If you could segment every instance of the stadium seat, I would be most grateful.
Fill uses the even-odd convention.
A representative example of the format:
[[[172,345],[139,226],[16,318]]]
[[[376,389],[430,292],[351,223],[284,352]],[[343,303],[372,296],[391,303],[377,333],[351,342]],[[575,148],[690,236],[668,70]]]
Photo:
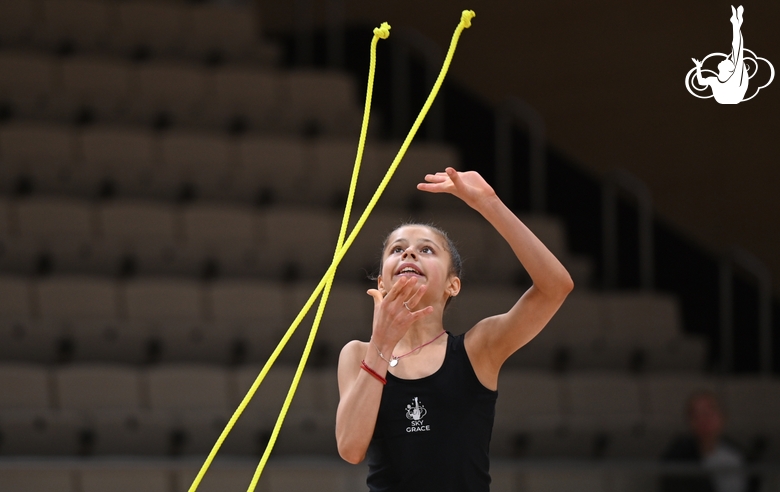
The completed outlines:
[[[94,234],[94,210],[87,202],[67,199],[41,198],[20,201],[17,207],[19,232],[21,236],[45,239],[58,239],[64,236],[88,238]]]
[[[0,366],[0,412],[11,410],[41,410],[51,408],[51,397],[49,381],[49,372],[44,366],[27,364],[13,364],[5,363]]]
[[[258,47],[260,43],[259,30],[257,26],[258,14],[255,9],[216,5],[197,5],[188,9],[185,52],[190,55],[206,61],[255,61],[261,53]]]
[[[4,126],[0,129],[0,154],[3,160],[3,191],[41,191],[56,192],[68,187],[74,176],[74,143],[73,133],[65,127],[43,124],[30,124],[21,123]]]
[[[140,66],[137,70],[138,91],[134,96],[130,116],[132,122],[163,128],[173,125],[196,126],[201,122],[206,101],[208,84],[206,69],[190,65],[158,62],[150,62]]]
[[[261,205],[275,202],[290,203],[306,203],[306,197],[304,191],[310,185],[310,167],[307,148],[301,139],[278,136],[251,135],[240,139],[239,146],[240,163],[234,174],[231,187],[231,197],[245,201],[251,201]]]
[[[62,93],[57,97],[57,102],[60,107],[59,111],[66,121],[84,124],[98,122],[109,122],[120,121],[127,118],[132,88],[131,72],[132,68],[129,62],[91,56],[80,56],[65,59],[61,66]]]
[[[334,135],[355,136],[359,131],[360,119],[357,107],[357,95],[354,80],[344,73],[308,70],[292,70],[284,77],[286,95],[283,107],[283,127],[291,131],[323,133]]]
[[[279,127],[278,115],[281,110],[280,105],[280,98],[282,94],[282,77],[280,73],[269,69],[254,69],[246,67],[228,67],[217,69],[214,74],[215,96],[212,104],[208,106],[207,111],[208,118],[221,128],[236,131],[243,131],[250,130],[254,132],[273,130]]]
[[[254,209],[218,204],[196,204],[186,208],[183,213],[183,230],[186,243],[180,254],[182,262],[192,271],[197,271],[210,276],[224,275],[233,276],[247,276],[262,271],[261,244],[261,220]]]
[[[705,390],[720,393],[720,386],[716,380],[699,375],[688,374],[684,375],[671,373],[649,375],[643,385],[647,395],[647,407],[645,420],[652,427],[676,430],[682,430],[686,427],[685,418],[685,412],[688,399],[694,392]]]
[[[228,176],[235,165],[232,155],[232,146],[227,138],[204,132],[193,132],[173,131],[165,134],[161,142],[161,159],[157,173],[156,185],[161,187],[160,195],[169,195],[171,190],[176,190],[180,198],[225,197],[228,185]]]
[[[138,370],[130,366],[97,364],[79,364],[62,367],[55,370],[54,375],[58,405],[60,409],[90,413],[105,410],[139,410],[142,405],[141,379]]]
[[[181,239],[180,216],[174,206],[158,202],[138,200],[122,200],[102,203],[98,209],[100,238],[95,245],[95,262],[100,271],[112,273],[120,272],[124,269],[124,273],[157,274],[176,271],[180,266],[178,251]]]
[[[724,387],[724,405],[732,427],[744,431],[758,431],[780,433],[780,424],[777,418],[780,413],[780,381],[773,379],[767,379],[752,377],[739,377],[726,380]]]
[[[21,273],[40,273],[89,271],[93,260],[91,243],[94,232],[94,211],[91,205],[86,202],[68,199],[50,198],[40,198],[21,200],[16,207],[16,217],[19,235],[9,238],[3,266],[6,271]]]
[[[346,200],[350,184],[350,179],[355,161],[357,149],[353,138],[345,139],[322,138],[315,141],[311,147],[311,159],[312,165],[308,175],[310,186],[308,195],[310,204],[317,205],[343,207]]]
[[[645,346],[660,345],[677,337],[681,332],[679,305],[672,297],[658,294],[644,294],[627,293],[623,294],[612,294],[606,295],[603,302],[604,310],[604,320],[608,338],[614,341]]]
[[[229,379],[226,369],[216,366],[209,366],[193,364],[167,364],[149,369],[147,373],[149,392],[150,409],[157,411],[164,410],[183,415],[186,411],[219,410],[230,410],[232,406],[232,400],[229,389]]]
[[[7,492],[26,492],[47,490],[61,492],[73,492],[73,471],[66,469],[42,469],[38,466],[33,466],[28,468],[19,467],[14,469],[3,468],[0,472],[0,483],[3,483],[3,489]]]
[[[660,372],[669,372],[673,371],[695,373],[705,370],[708,357],[708,347],[705,339],[701,336],[679,335],[676,338],[660,346],[649,346],[644,348],[646,360],[645,365],[647,371]]]
[[[56,355],[56,343],[60,332],[51,329],[49,325],[36,322],[32,319],[36,313],[33,307],[35,303],[35,293],[34,284],[28,280],[20,277],[5,277],[0,278],[0,360],[9,360],[31,362],[53,362]]]
[[[387,207],[413,209],[423,208],[426,204],[446,202],[442,207],[458,206],[456,197],[425,197],[430,194],[417,190],[417,184],[423,182],[425,175],[443,171],[446,166],[457,166],[454,153],[447,147],[439,144],[427,143],[414,143],[408,149],[381,198],[378,206]],[[366,178],[362,185],[362,198],[371,196],[385,172],[389,167],[401,145],[389,145],[377,147],[372,157],[379,165],[380,174]]]
[[[0,43],[4,46],[16,47],[23,45],[28,45],[31,43],[38,21],[36,13],[37,2],[33,0],[0,0]],[[5,72],[0,68],[0,73]]]
[[[82,492],[102,492],[109,490],[116,492],[135,492],[141,490],[149,492],[170,492],[170,487],[173,472],[161,467],[149,466],[123,467],[119,466],[115,468],[107,467],[84,469],[80,474]]]
[[[44,48],[63,53],[69,53],[75,50],[95,51],[108,49],[108,42],[114,27],[114,14],[113,7],[110,3],[91,0],[43,0],[43,13],[41,29],[36,33],[36,43]]]
[[[202,287],[197,283],[192,281],[169,278],[139,278],[127,282],[125,288],[127,316],[132,320],[141,320],[150,322],[174,319],[197,320],[202,318],[204,312]]]
[[[264,362],[276,346],[293,317],[289,314],[287,288],[275,282],[263,282],[233,279],[216,281],[211,288],[211,315],[216,325],[233,338],[234,349],[238,351],[235,356],[254,363]]]
[[[172,416],[164,412],[156,412],[128,408],[124,409],[106,409],[93,411],[90,420],[90,428],[94,435],[94,442],[91,450],[93,455],[102,456],[108,455],[113,456],[119,455],[144,456],[160,456],[180,454],[182,443],[182,434],[177,430]]]
[[[565,418],[574,427],[586,430],[616,430],[630,428],[639,424],[642,419],[639,385],[635,379],[627,375],[604,372],[571,373],[564,381],[564,390],[569,405]]]
[[[223,338],[221,334],[208,331],[210,326],[202,322],[205,311],[205,293],[199,283],[181,279],[140,278],[128,282],[125,287],[127,307],[128,325],[134,328],[139,335],[146,338],[148,350],[147,355],[153,360],[173,361],[185,358],[187,353],[209,354],[209,343],[216,343],[214,351],[218,359],[223,360],[228,356],[220,354],[219,343]]]
[[[55,411],[46,409],[24,410],[11,410],[0,412],[0,429],[3,435],[3,440],[0,444],[0,452],[5,455],[40,456],[63,455],[77,455],[81,450],[82,443],[86,440],[86,433],[87,427],[81,418],[68,412]]]
[[[327,211],[302,208],[288,208],[274,207],[267,210],[263,218],[264,225],[263,230],[265,257],[268,261],[263,263],[262,270],[268,275],[279,277],[284,276],[306,278],[320,278],[326,271],[332,260],[340,223],[335,215]]]
[[[119,313],[117,284],[112,280],[107,278],[98,278],[75,276],[54,276],[38,282],[38,307],[40,316],[45,319],[65,320],[83,318],[116,318]]]
[[[2,241],[7,238],[11,231],[10,221],[11,213],[11,206],[9,200],[4,197],[0,196],[0,255],[3,255],[4,249]]]
[[[148,196],[153,193],[154,175],[158,162],[156,151],[156,143],[150,130],[136,128],[130,129],[105,126],[88,127],[82,132],[80,141],[82,160],[84,188],[91,189],[93,194],[101,191],[107,195],[118,194]]]
[[[540,448],[539,436],[553,433],[561,427],[562,421],[561,383],[559,378],[549,373],[537,371],[519,371],[514,368],[502,371],[499,381],[500,392],[497,401],[493,437],[491,441],[491,453],[501,456],[525,457],[544,454],[544,450]]]
[[[183,54],[185,31],[186,10],[183,6],[162,2],[123,2],[118,4],[118,20],[117,29],[111,40],[114,51],[138,58],[145,58],[151,56],[171,57]]]
[[[40,118],[51,114],[55,94],[55,75],[53,63],[49,57],[35,54],[9,51],[0,52],[0,104],[6,117],[28,118]],[[9,0],[3,3],[13,3]]]

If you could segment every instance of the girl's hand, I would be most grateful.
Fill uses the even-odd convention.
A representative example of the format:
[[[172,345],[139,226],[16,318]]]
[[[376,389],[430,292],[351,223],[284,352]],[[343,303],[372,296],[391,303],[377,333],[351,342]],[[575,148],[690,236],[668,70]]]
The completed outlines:
[[[372,338],[381,351],[389,356],[396,344],[406,333],[412,324],[419,319],[432,313],[433,307],[429,306],[413,312],[426,290],[426,285],[417,286],[417,278],[400,277],[385,297],[377,289],[371,289],[366,292],[374,298],[374,313]]]
[[[489,199],[496,196],[495,192],[491,186],[476,172],[472,171],[466,172],[459,172],[449,166],[445,172],[439,172],[433,175],[429,174],[425,176],[426,183],[420,183],[416,186],[419,190],[434,193],[449,193],[461,199],[472,208],[477,209],[484,200]]]

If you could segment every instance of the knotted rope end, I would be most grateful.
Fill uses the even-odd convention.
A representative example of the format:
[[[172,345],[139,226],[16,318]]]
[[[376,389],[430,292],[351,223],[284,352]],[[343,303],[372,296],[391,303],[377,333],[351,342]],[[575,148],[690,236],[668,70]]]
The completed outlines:
[[[374,29],[374,34],[380,38],[385,39],[387,39],[389,36],[391,27],[387,22],[383,22],[380,27]]]
[[[474,11],[472,10],[465,10],[462,12],[461,23],[465,26],[463,27],[467,28],[471,27],[471,21],[476,15]]]

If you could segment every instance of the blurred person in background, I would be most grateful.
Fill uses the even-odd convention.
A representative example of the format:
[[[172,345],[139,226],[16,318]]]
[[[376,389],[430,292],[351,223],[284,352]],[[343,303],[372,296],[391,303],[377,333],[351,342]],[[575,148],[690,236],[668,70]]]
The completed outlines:
[[[706,391],[693,393],[689,398],[685,409],[690,432],[675,439],[666,450],[662,459],[667,462],[677,462],[700,463],[705,470],[711,470],[711,473],[697,476],[687,475],[666,476],[661,478],[661,492],[748,492],[748,484],[747,475],[738,469],[744,465],[744,458],[740,449],[723,435],[726,418],[716,394]]]

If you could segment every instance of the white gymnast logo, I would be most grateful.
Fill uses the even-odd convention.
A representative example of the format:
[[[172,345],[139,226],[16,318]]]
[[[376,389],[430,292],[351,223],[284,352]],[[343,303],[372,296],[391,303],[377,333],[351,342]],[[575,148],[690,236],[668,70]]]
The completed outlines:
[[[696,66],[687,73],[685,80],[687,90],[696,97],[705,99],[713,96],[719,104],[737,104],[751,99],[756,96],[761,89],[769,85],[774,77],[774,68],[770,62],[744,47],[744,42],[741,31],[744,9],[741,5],[735,10],[732,5],[732,16],[730,20],[732,24],[732,52],[728,55],[721,53],[712,53],[700,61],[692,59]],[[757,87],[749,97],[745,97],[748,90],[749,81],[758,73],[759,61],[764,61],[769,68],[769,79],[762,85]],[[718,73],[712,70],[701,68],[709,58],[722,59],[717,65]],[[706,91],[707,87],[712,88],[712,94],[704,96],[695,93]],[[713,76],[704,77],[702,73],[708,74]]]
[[[411,421],[410,426],[406,428],[406,433],[421,432],[425,432],[430,431],[430,424],[424,424],[423,418],[427,413],[425,407],[420,403],[418,397],[413,398],[413,404],[408,404],[406,407],[406,417]]]
[[[427,413],[425,407],[421,404],[416,396],[413,400],[413,405],[409,403],[406,407],[406,417],[413,421],[417,421],[421,420]]]

